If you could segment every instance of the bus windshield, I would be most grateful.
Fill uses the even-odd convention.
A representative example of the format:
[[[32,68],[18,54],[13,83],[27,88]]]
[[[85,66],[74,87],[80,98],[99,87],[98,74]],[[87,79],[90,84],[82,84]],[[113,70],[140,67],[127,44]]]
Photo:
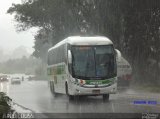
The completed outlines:
[[[73,46],[72,49],[72,54],[73,58],[72,65],[72,73],[74,78],[92,79],[100,79],[111,78],[116,76],[117,69],[116,68],[116,63],[114,49],[112,45],[106,45],[104,46]]]

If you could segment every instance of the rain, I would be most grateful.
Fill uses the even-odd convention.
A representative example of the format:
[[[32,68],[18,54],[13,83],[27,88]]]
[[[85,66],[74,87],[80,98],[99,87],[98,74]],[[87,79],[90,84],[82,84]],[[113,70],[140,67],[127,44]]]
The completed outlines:
[[[160,118],[160,28],[160,2],[157,0],[152,1],[150,0],[72,0],[69,1],[65,0],[8,0],[6,1],[1,1],[0,8],[0,35],[1,33],[0,45],[0,118],[98,118],[152,118],[156,119]]]

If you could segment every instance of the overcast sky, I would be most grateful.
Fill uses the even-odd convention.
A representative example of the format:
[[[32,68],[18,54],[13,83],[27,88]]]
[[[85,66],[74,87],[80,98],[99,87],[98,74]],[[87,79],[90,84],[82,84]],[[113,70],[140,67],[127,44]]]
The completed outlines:
[[[32,48],[34,45],[34,37],[33,35],[35,34],[35,30],[31,30],[18,33],[17,33],[15,29],[16,21],[15,23],[13,15],[7,14],[6,13],[8,9],[12,4],[13,3],[21,3],[21,0],[0,0],[0,49],[2,49],[6,52],[3,53],[7,53],[10,52],[16,48],[20,46],[24,46],[26,47],[28,52],[31,53],[35,50]]]

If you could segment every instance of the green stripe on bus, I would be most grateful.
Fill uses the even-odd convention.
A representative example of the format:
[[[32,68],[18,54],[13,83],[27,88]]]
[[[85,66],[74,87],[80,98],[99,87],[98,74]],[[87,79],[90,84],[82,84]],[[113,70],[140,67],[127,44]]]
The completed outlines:
[[[65,67],[65,65],[63,64],[60,65],[51,67],[52,68],[48,68],[48,74],[51,75],[59,75],[66,74]]]
[[[86,80],[86,84],[94,85],[97,84],[107,84],[111,83],[116,79],[114,78],[110,79],[104,80]]]

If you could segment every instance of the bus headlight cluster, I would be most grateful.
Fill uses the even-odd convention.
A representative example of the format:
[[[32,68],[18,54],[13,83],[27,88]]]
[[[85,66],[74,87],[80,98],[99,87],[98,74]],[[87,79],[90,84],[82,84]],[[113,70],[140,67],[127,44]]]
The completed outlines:
[[[79,82],[80,85],[84,85],[85,84],[85,80],[80,79]]]
[[[81,79],[77,79],[75,78],[73,82],[78,85],[82,85],[81,86],[85,84],[86,82],[86,81]]]

